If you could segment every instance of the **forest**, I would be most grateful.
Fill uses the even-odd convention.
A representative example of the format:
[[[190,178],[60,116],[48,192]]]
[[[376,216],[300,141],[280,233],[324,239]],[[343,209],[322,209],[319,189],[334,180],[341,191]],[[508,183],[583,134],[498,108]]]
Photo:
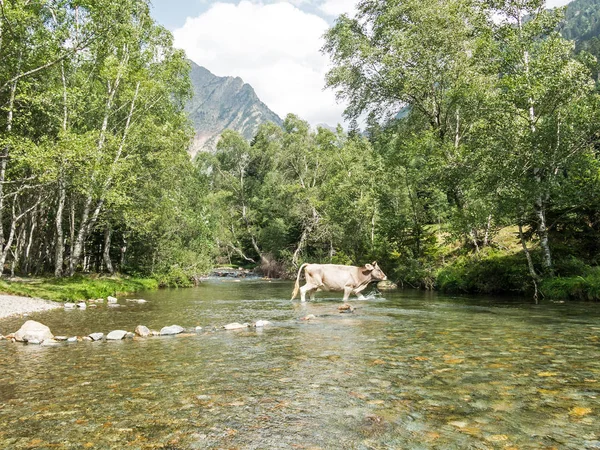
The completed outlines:
[[[324,38],[323,51],[333,62],[324,84],[345,104],[350,130],[315,128],[291,113],[282,126],[264,124],[250,143],[234,131],[224,131],[215,154],[202,153],[192,162],[186,152],[193,133],[182,107],[190,94],[189,65],[181,51],[174,49],[171,34],[151,20],[148,1],[126,0],[24,2],[16,0],[1,2],[0,37],[0,259],[5,276],[22,275],[66,277],[79,273],[118,273],[154,277],[163,285],[188,285],[217,263],[249,266],[270,277],[290,277],[304,261],[359,264],[375,260],[399,286],[460,292],[514,293],[555,298],[600,299],[600,195],[598,131],[600,109],[595,55],[563,36],[565,9],[546,10],[542,0],[432,0],[360,1],[357,17],[340,16]]]

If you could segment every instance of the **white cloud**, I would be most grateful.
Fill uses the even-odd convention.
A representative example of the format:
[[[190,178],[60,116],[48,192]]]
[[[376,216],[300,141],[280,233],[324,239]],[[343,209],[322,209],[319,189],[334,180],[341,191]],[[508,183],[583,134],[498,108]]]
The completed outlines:
[[[185,50],[189,58],[220,76],[239,76],[246,82],[253,86],[261,100],[282,118],[291,112],[307,120],[313,125],[324,122],[333,125],[340,121],[343,106],[336,104],[333,92],[323,90],[328,58],[320,53],[323,42],[322,37],[329,25],[323,18],[302,11],[293,5],[285,2],[265,4],[243,0],[238,4],[215,3],[206,12],[195,18],[188,18],[184,26],[174,31],[175,45]]]
[[[327,15],[336,17],[344,13],[348,14],[351,16],[353,16],[356,10],[356,5],[359,0],[326,0],[321,4],[319,5],[319,9]]]

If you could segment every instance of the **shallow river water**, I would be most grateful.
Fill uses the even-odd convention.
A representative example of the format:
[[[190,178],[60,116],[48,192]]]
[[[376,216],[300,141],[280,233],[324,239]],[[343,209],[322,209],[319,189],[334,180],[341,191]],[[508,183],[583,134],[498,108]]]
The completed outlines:
[[[600,306],[596,304],[532,304],[527,300],[447,297],[408,291],[387,292],[364,301],[350,300],[357,309],[353,314],[339,314],[340,297],[331,296],[303,304],[289,301],[292,285],[286,282],[216,280],[193,289],[167,290],[137,294],[149,301],[145,304],[122,303],[124,307],[38,313],[29,317],[48,325],[55,335],[82,335],[119,329],[131,330],[141,323],[154,330],[174,323],[187,328],[202,326],[202,332],[173,337],[136,338],[115,342],[86,342],[47,348],[0,341],[0,449],[62,448],[201,449],[223,448],[258,449],[553,449],[600,449]],[[274,323],[265,329],[225,331],[218,328],[230,322],[251,322],[263,319]],[[16,331],[26,319],[0,319],[0,334]],[[298,320],[312,313],[317,319]]]

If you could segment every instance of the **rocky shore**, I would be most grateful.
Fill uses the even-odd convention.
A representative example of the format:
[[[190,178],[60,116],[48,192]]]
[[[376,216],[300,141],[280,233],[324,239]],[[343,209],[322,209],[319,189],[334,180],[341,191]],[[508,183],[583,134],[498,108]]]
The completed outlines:
[[[62,308],[64,304],[37,298],[24,297],[4,294],[0,294],[0,319],[15,315],[29,314],[30,313],[49,310],[53,309]]]

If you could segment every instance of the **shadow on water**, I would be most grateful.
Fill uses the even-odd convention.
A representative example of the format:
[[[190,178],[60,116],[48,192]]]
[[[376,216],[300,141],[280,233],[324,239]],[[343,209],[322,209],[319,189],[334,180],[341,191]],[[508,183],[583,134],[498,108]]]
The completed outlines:
[[[409,291],[386,291],[365,300],[349,299],[356,310],[351,314],[339,314],[340,296],[320,292],[314,302],[289,301],[293,285],[289,282],[214,280],[194,289],[166,290],[144,293],[147,304],[133,304],[120,299],[121,308],[100,307],[83,311],[55,311],[31,315],[58,334],[79,335],[115,329],[133,330],[139,323],[158,330],[164,325],[203,326],[202,332],[184,336],[73,344],[52,349],[0,342],[0,448],[250,448],[405,448],[409,449],[450,448],[600,448],[600,432],[597,425],[600,402],[600,311],[591,304],[556,304],[534,305],[527,299],[460,297]],[[219,330],[229,322],[251,322],[263,319],[274,323],[265,329]],[[17,330],[24,319],[0,320],[0,333]]]

